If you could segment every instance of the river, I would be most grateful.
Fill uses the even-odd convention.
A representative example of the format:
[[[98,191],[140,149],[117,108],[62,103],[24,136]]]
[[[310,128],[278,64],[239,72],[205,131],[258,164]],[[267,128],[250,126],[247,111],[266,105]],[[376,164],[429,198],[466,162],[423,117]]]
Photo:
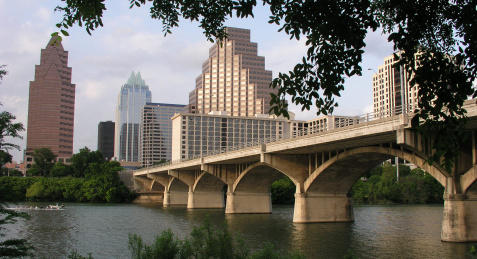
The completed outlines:
[[[155,236],[163,230],[170,229],[181,238],[187,236],[195,225],[199,225],[207,216],[214,225],[225,224],[231,232],[240,235],[252,249],[259,248],[265,242],[270,242],[283,249],[296,249],[310,258],[342,258],[350,251],[359,258],[464,258],[469,256],[470,244],[448,243],[440,241],[442,206],[423,205],[401,206],[354,206],[355,223],[328,223],[292,224],[293,206],[273,206],[273,214],[225,215],[223,210],[213,209],[189,210],[182,208],[163,208],[158,206],[129,204],[90,204],[72,203],[67,205],[64,211],[27,211],[32,217],[28,220],[21,220],[12,225],[7,225],[8,236],[15,236],[28,239],[34,246],[36,257],[63,258],[74,249],[85,255],[91,252],[94,258],[130,258],[130,253],[127,246],[129,233],[140,234],[149,244]]]

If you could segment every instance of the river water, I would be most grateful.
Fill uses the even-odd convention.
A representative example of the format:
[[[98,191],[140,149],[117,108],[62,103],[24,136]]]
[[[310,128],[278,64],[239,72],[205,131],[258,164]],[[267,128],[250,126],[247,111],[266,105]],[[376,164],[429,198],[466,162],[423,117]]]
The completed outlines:
[[[292,222],[293,206],[273,206],[273,214],[225,215],[223,210],[215,209],[189,210],[185,208],[163,208],[159,206],[128,204],[66,204],[66,209],[62,211],[27,211],[31,216],[30,220],[21,220],[14,224],[7,226],[8,236],[26,238],[34,245],[36,257],[55,258],[63,258],[74,249],[85,255],[91,252],[94,258],[130,258],[130,253],[127,246],[129,233],[140,234],[149,244],[155,236],[163,230],[170,229],[181,238],[189,234],[193,227],[200,224],[207,218],[215,225],[225,224],[230,231],[241,236],[252,249],[260,248],[264,242],[270,242],[283,249],[296,249],[310,258],[343,258],[349,251],[358,258],[464,258],[469,257],[470,244],[446,243],[440,241],[442,206],[417,205],[409,206],[354,206],[355,223],[328,223],[296,224]]]

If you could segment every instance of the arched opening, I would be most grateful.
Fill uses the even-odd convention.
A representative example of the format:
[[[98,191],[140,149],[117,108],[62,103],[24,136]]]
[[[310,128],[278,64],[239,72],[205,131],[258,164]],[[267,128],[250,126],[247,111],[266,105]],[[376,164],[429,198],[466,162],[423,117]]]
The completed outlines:
[[[164,200],[163,205],[164,207],[175,206],[186,206],[187,204],[189,187],[184,183],[176,178],[172,178],[169,183],[168,187],[164,193]]]
[[[350,196],[353,185],[358,182],[372,169],[381,164],[385,161],[396,156],[409,161],[416,165],[424,167],[431,174],[430,179],[434,178],[441,184],[445,183],[447,175],[438,168],[428,165],[425,160],[412,154],[407,153],[401,150],[379,147],[364,147],[343,152],[331,158],[316,169],[305,182],[304,188],[305,192],[300,196],[296,196],[294,222],[318,222],[353,221],[354,217],[351,204]]]
[[[278,180],[288,181],[286,180],[289,176],[268,164],[261,162],[252,165],[242,172],[228,192],[227,199],[226,213],[271,213],[272,209],[272,203],[271,192],[272,184]],[[293,178],[289,178],[295,187],[295,181]]]
[[[201,208],[223,208],[225,205],[224,192],[224,188],[225,184],[222,180],[215,176],[206,172],[202,172],[195,181],[195,182],[188,194],[188,203],[187,207],[192,209]]]

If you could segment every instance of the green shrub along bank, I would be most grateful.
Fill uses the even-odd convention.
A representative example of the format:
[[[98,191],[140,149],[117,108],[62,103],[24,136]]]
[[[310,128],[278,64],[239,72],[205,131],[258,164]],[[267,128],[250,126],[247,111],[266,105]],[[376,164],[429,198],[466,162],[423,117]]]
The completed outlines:
[[[114,161],[106,161],[99,151],[91,151],[87,148],[81,149],[79,153],[73,155],[71,159],[71,163],[67,165],[60,162],[54,163],[56,157],[50,150],[46,148],[34,150],[33,156],[35,163],[27,172],[27,175],[34,177],[0,177],[0,201],[52,201],[83,202],[125,202],[133,200],[134,196],[120,180],[118,173],[122,168],[118,162]]]
[[[355,183],[350,193],[354,203],[379,204],[388,203],[411,204],[443,203],[443,195],[444,189],[442,185],[430,175],[424,171],[418,168],[411,170],[408,166],[402,165],[399,166],[399,181],[397,180],[396,167],[386,163],[381,166],[376,167],[369,172],[362,178]]]
[[[397,180],[396,171],[396,167],[388,163],[373,168],[354,184],[350,192],[350,196],[354,203],[371,204],[387,204],[391,203],[408,204],[443,203],[443,193],[444,189],[437,180],[424,171],[418,168],[411,170],[409,166],[403,165],[399,165],[399,181]],[[287,176],[272,183],[271,191],[273,204],[294,204],[295,185]]]
[[[116,173],[107,173],[107,174],[86,178],[65,177],[61,178],[31,177],[0,177],[0,196],[2,201],[45,201],[68,202],[127,202],[132,200],[135,196],[125,186],[120,180]]]
[[[294,204],[294,195],[296,191],[296,189],[295,185],[288,177],[284,177],[272,183],[271,189],[272,203],[275,204]]]

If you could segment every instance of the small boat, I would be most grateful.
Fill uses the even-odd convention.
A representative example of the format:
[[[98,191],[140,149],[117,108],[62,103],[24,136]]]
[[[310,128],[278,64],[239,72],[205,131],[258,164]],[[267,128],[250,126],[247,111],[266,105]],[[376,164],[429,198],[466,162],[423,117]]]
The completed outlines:
[[[64,204],[58,205],[58,203],[55,205],[49,205],[45,208],[48,210],[63,210],[64,208]]]

